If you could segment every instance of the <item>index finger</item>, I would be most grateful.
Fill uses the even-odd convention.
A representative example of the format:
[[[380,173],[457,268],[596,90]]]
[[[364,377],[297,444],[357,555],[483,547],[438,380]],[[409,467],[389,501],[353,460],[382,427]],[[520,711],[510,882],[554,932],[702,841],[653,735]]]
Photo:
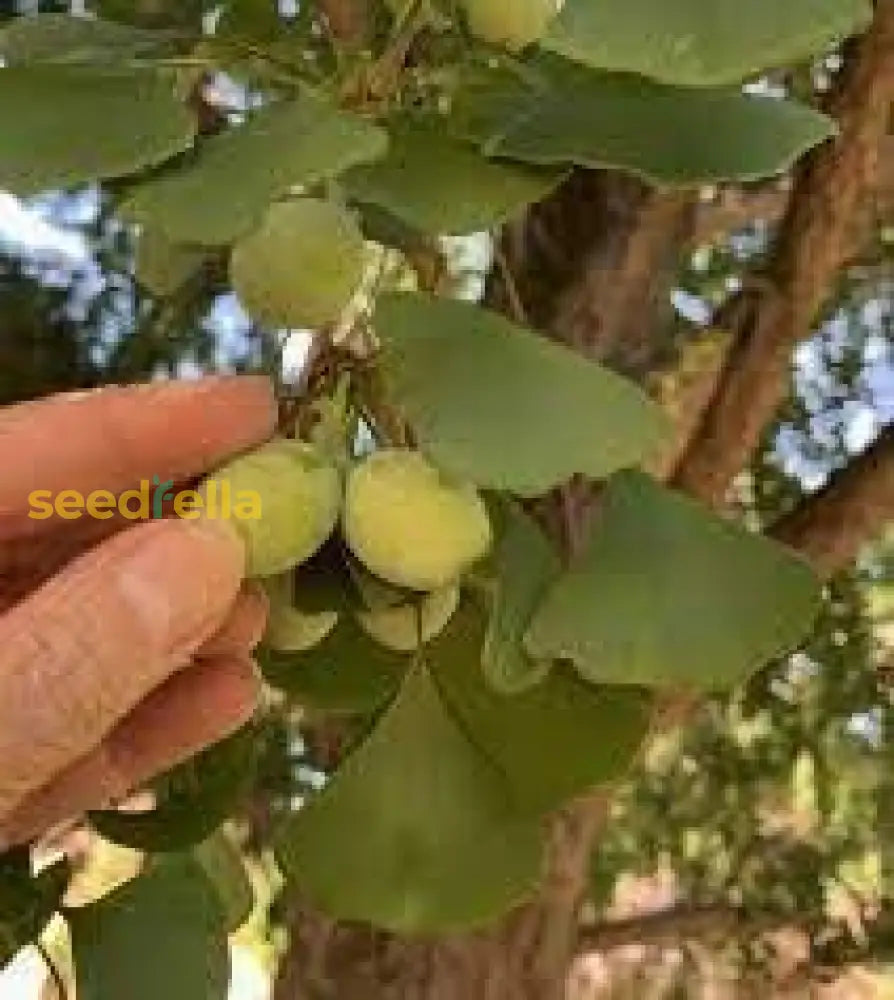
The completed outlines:
[[[145,479],[185,480],[210,470],[230,455],[248,449],[269,438],[275,426],[275,403],[271,383],[262,376],[223,376],[190,382],[178,381],[60,395],[0,410],[0,541],[49,523],[27,519],[30,493],[38,489],[54,494],[70,489],[84,495],[100,489],[118,493]]]

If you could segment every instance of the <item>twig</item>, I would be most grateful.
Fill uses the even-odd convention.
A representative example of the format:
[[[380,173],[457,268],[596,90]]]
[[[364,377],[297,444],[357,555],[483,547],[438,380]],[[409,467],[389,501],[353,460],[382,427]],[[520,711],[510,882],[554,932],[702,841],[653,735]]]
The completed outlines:
[[[518,322],[526,326],[530,325],[525,307],[519,289],[508,260],[498,238],[494,243],[494,259],[499,269],[507,296],[510,309],[514,319]]]
[[[800,551],[816,569],[825,575],[833,573],[854,559],[865,544],[894,519],[894,423],[884,429],[874,444],[862,455],[832,477],[826,487],[808,498],[796,509],[773,526],[769,533],[779,541]]]
[[[753,938],[774,929],[795,924],[795,919],[789,914],[765,913],[750,914],[735,907],[719,905],[706,907],[678,907],[624,919],[602,922],[583,929],[579,939],[579,951],[603,951],[634,944],[647,946],[678,943],[685,940],[726,938],[732,935],[742,938]]]

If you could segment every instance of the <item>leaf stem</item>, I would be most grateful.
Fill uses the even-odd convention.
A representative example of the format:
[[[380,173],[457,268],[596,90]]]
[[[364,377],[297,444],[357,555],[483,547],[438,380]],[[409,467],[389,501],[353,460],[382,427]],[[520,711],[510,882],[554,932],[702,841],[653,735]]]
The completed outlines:
[[[34,945],[47,969],[53,984],[58,1000],[68,1000],[68,991],[60,970],[42,941],[36,940]]]

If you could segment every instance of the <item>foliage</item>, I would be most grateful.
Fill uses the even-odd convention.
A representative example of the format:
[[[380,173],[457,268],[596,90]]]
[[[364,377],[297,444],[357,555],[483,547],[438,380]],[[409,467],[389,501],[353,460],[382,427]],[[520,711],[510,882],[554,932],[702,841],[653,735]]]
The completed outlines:
[[[279,327],[312,325],[316,355],[326,358],[280,431],[340,445],[333,467],[356,463],[354,441],[416,449],[459,497],[485,493],[494,529],[492,550],[472,566],[456,551],[443,585],[461,590],[460,608],[443,631],[395,651],[361,626],[370,613],[423,606],[422,580],[391,572],[342,532],[329,501],[320,536],[269,571],[302,562],[285,580],[290,611],[331,615],[312,648],[262,648],[258,659],[273,696],[254,726],[157,781],[157,808],[148,814],[95,813],[94,829],[151,855],[137,879],[87,908],[68,910],[80,996],[223,998],[227,984],[226,934],[245,912],[244,892],[210,837],[254,795],[263,800],[273,828],[269,836],[286,879],[330,915],[416,935],[488,924],[536,890],[542,862],[544,816],[580,794],[624,779],[649,728],[649,688],[686,684],[721,693],[681,754],[646,768],[621,799],[631,819],[595,863],[611,872],[672,854],[692,895],[768,896],[787,865],[799,873],[785,906],[821,912],[818,873],[859,855],[853,817],[866,809],[864,792],[835,783],[840,754],[867,755],[847,733],[848,721],[874,707],[862,649],[836,646],[835,634],[863,643],[858,595],[846,578],[827,595],[808,654],[828,667],[802,681],[803,703],[777,697],[771,678],[793,686],[792,661],[781,659],[809,635],[820,590],[805,565],[777,546],[681,497],[636,471],[666,440],[666,418],[641,389],[600,365],[476,304],[458,301],[415,251],[441,256],[439,237],[478,234],[515,218],[576,168],[616,168],[671,188],[778,175],[832,132],[832,122],[799,101],[746,94],[738,84],[757,71],[809,57],[865,23],[869,5],[855,0],[810,0],[718,7],[709,19],[693,0],[628,0],[623,4],[569,0],[542,43],[509,52],[480,38],[516,40],[447,4],[409,3],[396,15],[382,8],[365,52],[352,51],[323,31],[315,4],[282,18],[271,4],[230,0],[204,22],[202,3],[158,3],[143,15],[116,1],[97,4],[101,20],[47,14],[11,21],[0,36],[0,185],[21,194],[106,180],[96,237],[108,283],[72,346],[86,383],[151,375],[190,360],[212,368],[202,322],[231,279],[257,334],[238,366],[278,372]],[[814,852],[785,838],[756,843],[751,818],[763,789],[789,779],[794,760],[807,756],[814,768],[820,813],[842,829]],[[572,562],[543,528],[543,498],[574,476],[602,483],[604,503],[584,554]],[[3,958],[38,933],[58,902],[57,869],[31,880],[23,853],[11,857]],[[374,539],[403,559],[445,526],[390,518]],[[64,385],[51,351],[45,374],[31,385],[0,382],[3,402]],[[68,308],[30,275],[13,274],[28,303]],[[299,715],[308,743],[299,761],[290,742]],[[693,796],[688,760],[710,761]],[[774,478],[778,512],[785,484],[758,469],[758,493]],[[229,102],[208,85],[225,74],[234,86]],[[420,519],[448,516],[428,495]],[[688,836],[709,815],[714,839]],[[324,754],[312,737],[335,732]],[[762,493],[748,514],[764,516]]]

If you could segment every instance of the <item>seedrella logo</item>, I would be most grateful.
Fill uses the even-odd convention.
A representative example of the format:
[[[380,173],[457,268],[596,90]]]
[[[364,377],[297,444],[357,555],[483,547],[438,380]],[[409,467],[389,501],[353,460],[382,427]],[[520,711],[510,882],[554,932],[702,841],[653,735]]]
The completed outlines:
[[[137,488],[116,494],[108,490],[96,490],[86,495],[76,490],[63,490],[55,494],[50,490],[34,490],[29,496],[29,517],[34,520],[46,520],[54,517],[66,520],[76,520],[86,516],[98,520],[108,520],[117,515],[132,521],[162,519],[171,513],[184,520],[210,519],[227,520],[259,520],[263,514],[260,493],[250,490],[233,490],[228,479],[211,478],[200,490],[189,489],[175,490],[175,482],[155,476],[150,480],[142,480]]]

